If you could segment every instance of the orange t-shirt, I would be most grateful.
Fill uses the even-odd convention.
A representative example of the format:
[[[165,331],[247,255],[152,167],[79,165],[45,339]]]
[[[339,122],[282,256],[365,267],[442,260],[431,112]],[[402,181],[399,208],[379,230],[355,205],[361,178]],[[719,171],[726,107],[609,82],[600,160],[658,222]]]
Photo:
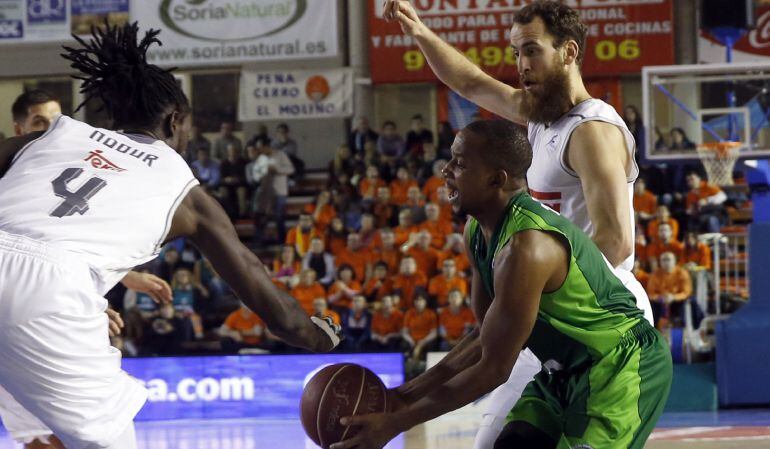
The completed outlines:
[[[414,186],[418,186],[417,182],[413,180],[402,181],[398,179],[396,179],[390,182],[391,196],[392,203],[398,205],[402,205],[406,203],[408,198],[408,191],[410,187]]]
[[[439,219],[440,221],[445,222],[451,223],[453,219],[453,215],[454,215],[451,203],[439,203],[440,210]]]
[[[372,253],[372,262],[377,263],[378,261],[382,261],[386,263],[388,267],[389,274],[394,275],[398,273],[399,267],[400,262],[402,257],[402,253],[396,249],[375,249]]]
[[[636,269],[633,273],[644,289],[645,289],[646,291],[649,280],[650,274],[645,271],[641,269],[637,270]]]
[[[647,245],[644,245],[639,243],[635,243],[635,257],[641,261],[643,265],[646,264],[648,259],[647,254]]]
[[[657,197],[653,193],[646,189],[641,195],[634,194],[633,199],[633,206],[635,211],[639,212],[643,212],[650,215],[654,215],[656,211],[657,207]]]
[[[465,334],[467,329],[474,325],[475,321],[473,314],[469,308],[462,306],[459,312],[456,314],[451,313],[449,306],[442,310],[439,316],[439,325],[444,329],[446,338],[453,340],[456,340],[460,338]]]
[[[317,219],[314,219],[314,223],[318,230],[322,233],[328,228],[331,222],[336,216],[336,211],[331,204],[325,204],[321,209]],[[315,213],[316,205],[312,203],[306,205],[304,209],[307,214],[314,216]]]
[[[658,230],[660,222],[659,219],[655,218],[648,223],[647,230],[647,236],[649,242],[654,242],[659,240],[658,234]],[[677,220],[672,217],[670,217],[667,222],[671,227],[672,231],[672,235],[676,238],[679,232],[679,224]]]
[[[359,232],[361,239],[361,244],[365,247],[370,250],[374,250],[382,245],[382,239],[381,241],[380,231],[375,229],[365,233],[363,232]]]
[[[710,269],[712,266],[712,260],[711,251],[708,245],[702,242],[698,242],[696,248],[685,248],[685,263],[692,262],[699,266],[705,267],[706,269]]]
[[[692,295],[692,281],[688,271],[680,267],[675,267],[671,273],[667,273],[662,269],[656,270],[650,277],[647,287],[647,291],[650,299],[654,299],[664,294],[672,294],[675,300],[684,300]]]
[[[378,280],[374,278],[370,278],[366,283],[363,288],[363,293],[368,299],[376,301],[380,301],[383,297],[388,295],[391,293],[393,286],[393,281],[388,278],[382,279],[380,287],[377,286]]]
[[[311,286],[309,287],[299,284],[290,291],[291,296],[297,299],[303,309],[310,315],[314,315],[313,301],[318,298],[326,298],[326,293],[322,285],[316,282]]]
[[[432,237],[431,244],[434,248],[439,249],[443,248],[445,244],[446,236],[452,233],[452,226],[451,222],[444,221],[438,220],[440,221],[432,222],[427,220],[419,226],[419,229],[428,231]]]
[[[416,289],[421,287],[424,288],[427,286],[427,279],[425,275],[419,271],[411,276],[406,276],[402,274],[398,274],[394,279],[393,286],[394,291],[399,290],[400,292],[401,301],[399,306],[402,310],[411,308],[413,304]]]
[[[365,248],[360,248],[354,252],[345,247],[335,258],[335,265],[338,270],[345,264],[349,265],[353,268],[357,281],[364,281],[366,278],[366,269],[368,264],[371,263],[373,256],[371,251]]]
[[[659,261],[659,256],[665,252],[672,252],[676,257],[677,265],[681,265],[685,263],[684,256],[684,244],[675,240],[673,240],[668,243],[657,241],[647,246],[646,250],[648,259],[652,259],[653,258]]]
[[[286,236],[285,244],[288,245],[294,246],[300,257],[304,256],[308,251],[312,238],[322,236],[322,233],[318,229],[314,228],[308,233],[300,233],[299,227],[295,226],[289,230]],[[301,242],[298,242],[299,236],[301,234]]]
[[[346,248],[347,244],[347,236],[327,236],[326,246],[329,252],[336,257],[339,254]]]
[[[226,319],[224,323],[228,328],[242,333],[244,331],[249,331],[258,326],[264,327],[264,323],[257,315],[250,311],[244,314],[242,308],[231,313]],[[242,335],[244,343],[255,345],[260,343],[261,338],[253,335]]]
[[[374,215],[377,228],[383,228],[389,226],[390,223],[393,216],[396,212],[394,207],[390,204],[377,202],[373,205],[372,214]]]
[[[457,289],[461,291],[463,295],[467,295],[468,286],[466,280],[456,275],[451,279],[447,279],[443,274],[439,274],[430,280],[428,288],[428,293],[432,296],[436,297],[438,306],[440,307],[446,305],[448,301],[448,295],[450,291]]]
[[[387,318],[381,310],[375,313],[372,320],[371,331],[373,334],[382,335],[386,335],[400,332],[403,326],[404,320],[403,312],[395,308]]]
[[[432,276],[435,274],[438,260],[438,251],[431,247],[426,250],[416,246],[414,246],[408,250],[408,255],[412,256],[415,260],[419,271],[428,276]]]
[[[443,269],[443,263],[447,258],[451,258],[455,260],[456,266],[458,273],[463,273],[470,269],[470,262],[468,258],[464,252],[460,253],[455,253],[451,251],[445,251],[439,252],[439,256],[437,262],[437,270]]]
[[[686,205],[687,209],[696,206],[701,199],[705,199],[717,194],[722,191],[717,185],[710,184],[705,181],[701,181],[700,185],[697,189],[693,190],[688,193],[686,199]]]
[[[349,308],[352,302],[352,297],[345,294],[342,294],[336,301],[332,302],[331,297],[337,293],[341,292],[341,288],[335,281],[330,287],[328,292],[329,302],[334,304],[335,306]],[[356,280],[352,280],[347,286],[347,287],[360,293],[362,291],[362,287],[360,283]]]
[[[419,232],[419,228],[417,226],[403,227],[399,225],[393,230],[395,238],[395,245],[400,246],[406,243],[412,233]]]
[[[417,309],[411,308],[406,314],[404,320],[404,328],[408,329],[409,334],[416,343],[423,339],[432,331],[438,329],[438,320],[436,312],[426,308],[423,312],[418,314]]]
[[[386,185],[385,181],[379,178],[377,178],[373,181],[368,178],[364,178],[359,185],[359,192],[362,198],[374,198],[377,193],[377,189],[380,187],[385,187]]]
[[[426,182],[423,188],[423,193],[424,197],[428,199],[428,201],[435,203],[439,202],[438,194],[437,191],[439,187],[444,186],[445,182],[441,177],[431,176]]]

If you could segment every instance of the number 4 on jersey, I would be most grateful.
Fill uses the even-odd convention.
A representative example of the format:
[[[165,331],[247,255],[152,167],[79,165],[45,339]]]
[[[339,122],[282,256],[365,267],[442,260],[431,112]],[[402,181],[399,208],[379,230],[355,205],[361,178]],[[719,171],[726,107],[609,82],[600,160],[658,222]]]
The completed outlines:
[[[89,210],[88,201],[92,197],[108,184],[106,181],[98,177],[92,177],[81,186],[78,190],[73,192],[68,189],[67,184],[74,179],[80,176],[84,170],[81,168],[67,168],[56,178],[52,182],[54,194],[59,197],[65,200],[51,212],[51,216],[60,218],[73,215],[77,213],[81,215]]]

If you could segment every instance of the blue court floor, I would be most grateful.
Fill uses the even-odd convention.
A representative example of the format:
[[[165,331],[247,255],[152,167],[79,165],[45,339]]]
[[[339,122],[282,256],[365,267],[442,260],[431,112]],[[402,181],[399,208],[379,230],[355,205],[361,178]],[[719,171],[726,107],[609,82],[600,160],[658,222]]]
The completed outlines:
[[[145,449],[311,449],[316,447],[304,436],[300,423],[295,421],[244,420],[173,421],[139,422],[137,426],[138,448]],[[711,413],[677,413],[664,415],[646,447],[651,449],[710,448],[770,448],[770,409],[761,409],[724,411]],[[478,422],[466,417],[450,417],[440,419],[414,429],[391,443],[387,449],[467,449],[471,447]],[[0,449],[16,449],[20,447],[11,441],[4,429],[0,428]]]

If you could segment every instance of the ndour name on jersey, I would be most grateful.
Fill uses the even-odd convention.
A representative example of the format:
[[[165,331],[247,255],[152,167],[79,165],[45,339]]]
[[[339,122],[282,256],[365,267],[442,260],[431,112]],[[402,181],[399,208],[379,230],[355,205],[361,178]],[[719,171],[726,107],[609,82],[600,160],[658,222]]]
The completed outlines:
[[[134,148],[124,143],[119,142],[115,139],[107,136],[101,131],[96,130],[88,137],[92,140],[94,140],[108,148],[124,154],[128,154],[143,161],[148,167],[152,167],[152,162],[159,158],[157,155],[147,154],[143,151]]]

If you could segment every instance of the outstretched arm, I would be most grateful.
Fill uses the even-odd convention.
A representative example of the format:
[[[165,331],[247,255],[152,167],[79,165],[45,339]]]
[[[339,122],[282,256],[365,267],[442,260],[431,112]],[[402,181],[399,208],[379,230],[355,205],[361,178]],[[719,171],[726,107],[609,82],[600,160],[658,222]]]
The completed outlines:
[[[263,319],[272,333],[289,344],[317,352],[328,352],[340,342],[337,333],[323,320],[308,317],[295,298],[277,289],[271,281],[264,266],[256,256],[241,243],[231,222],[219,204],[199,186],[192,189],[178,209],[173,220],[169,239],[181,236],[188,236],[192,241],[211,262],[214,268],[230,286],[245,305]]]
[[[460,52],[445,42],[422,22],[409,1],[403,0],[386,0],[383,17],[388,20],[397,20],[405,34],[414,37],[430,66],[439,79],[460,95],[500,116],[523,125],[527,124],[527,119],[520,114],[522,91],[514,88],[493,78],[471,62]]]

